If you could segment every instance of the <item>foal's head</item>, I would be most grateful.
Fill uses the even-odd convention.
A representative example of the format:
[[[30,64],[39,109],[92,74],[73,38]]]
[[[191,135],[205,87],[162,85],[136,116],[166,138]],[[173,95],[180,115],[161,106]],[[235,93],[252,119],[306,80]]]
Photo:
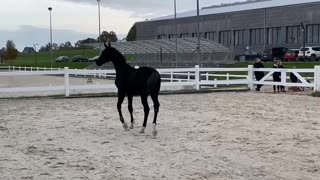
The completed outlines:
[[[101,65],[106,63],[112,61],[112,57],[113,59],[116,51],[113,47],[112,48],[110,43],[109,42],[107,46],[104,42],[105,49],[102,52],[100,56],[96,61],[96,63],[98,66],[102,66]]]

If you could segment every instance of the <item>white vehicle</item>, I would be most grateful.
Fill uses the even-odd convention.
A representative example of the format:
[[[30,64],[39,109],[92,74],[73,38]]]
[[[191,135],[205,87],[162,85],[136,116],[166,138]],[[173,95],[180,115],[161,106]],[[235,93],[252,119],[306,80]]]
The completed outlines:
[[[320,59],[320,47],[303,47],[299,49],[298,59],[303,59],[304,57],[309,60],[314,61],[316,61]]]
[[[89,62],[95,62],[99,57],[100,56],[96,56],[94,57],[89,59]]]

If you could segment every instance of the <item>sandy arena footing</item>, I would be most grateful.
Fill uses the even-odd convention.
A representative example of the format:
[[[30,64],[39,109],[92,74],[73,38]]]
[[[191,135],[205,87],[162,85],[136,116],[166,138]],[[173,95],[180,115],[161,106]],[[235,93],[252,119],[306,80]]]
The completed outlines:
[[[198,179],[283,179],[292,180],[296,179],[313,180],[319,180],[320,173],[320,100],[309,96],[278,94],[244,92],[240,93],[220,93],[177,95],[166,95],[160,96],[160,108],[158,124],[158,138],[154,139],[151,132],[151,124],[153,113],[152,104],[146,134],[138,134],[143,117],[143,109],[139,98],[135,96],[133,105],[137,128],[130,131],[124,131],[118,117],[116,106],[117,98],[109,97],[99,98],[55,99],[0,99],[0,179],[133,179]],[[123,107],[125,119],[129,122],[126,100]]]

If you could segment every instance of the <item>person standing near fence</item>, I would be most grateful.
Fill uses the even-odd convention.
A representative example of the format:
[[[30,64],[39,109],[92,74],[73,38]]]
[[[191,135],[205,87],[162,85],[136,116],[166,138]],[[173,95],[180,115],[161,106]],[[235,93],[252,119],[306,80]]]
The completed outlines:
[[[285,90],[285,86],[282,86],[281,84],[280,89],[281,92],[286,92],[286,90]],[[283,66],[283,63],[279,61],[279,67],[278,68],[283,68],[284,69],[285,67]],[[281,77],[281,73],[279,72]],[[281,78],[280,79],[281,79]],[[281,81],[281,80],[280,80]]]
[[[274,72],[273,75],[273,81],[276,82],[281,82],[281,77],[280,79],[281,73],[277,71],[278,72]],[[274,93],[279,92],[280,92],[280,86],[278,85],[273,85],[273,87]],[[279,61],[277,60],[275,60],[273,66],[273,68],[279,68]]]
[[[260,81],[264,76],[265,75],[264,72],[260,71],[255,71],[254,74],[257,81]],[[258,57],[256,60],[255,58],[254,68],[264,68],[264,66],[260,59]],[[260,91],[260,90],[263,85],[258,84],[256,88],[256,91]]]

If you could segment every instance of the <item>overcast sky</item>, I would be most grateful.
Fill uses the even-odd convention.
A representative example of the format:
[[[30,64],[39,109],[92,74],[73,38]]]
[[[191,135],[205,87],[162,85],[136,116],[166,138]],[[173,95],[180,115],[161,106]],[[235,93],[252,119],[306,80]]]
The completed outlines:
[[[53,41],[59,44],[68,41],[74,43],[78,40],[90,37],[96,38],[98,33],[98,21],[97,0],[0,0],[0,47],[3,47],[8,39],[13,40],[20,51],[26,46],[31,46],[35,44],[43,45],[49,42],[49,14],[48,7],[52,7]],[[162,16],[168,15],[173,13],[173,4],[174,0],[101,0],[101,20],[102,30],[115,31],[120,38],[125,37],[130,28],[135,22]],[[182,12],[196,9],[196,0],[177,0],[177,11]],[[224,3],[240,1],[245,0],[200,0],[200,7]]]

